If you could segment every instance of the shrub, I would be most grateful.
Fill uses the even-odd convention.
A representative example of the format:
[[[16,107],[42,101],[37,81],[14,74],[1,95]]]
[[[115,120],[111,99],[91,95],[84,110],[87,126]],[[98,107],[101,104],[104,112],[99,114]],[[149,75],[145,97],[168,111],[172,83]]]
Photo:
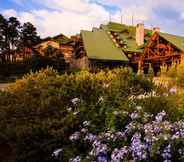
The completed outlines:
[[[181,102],[183,97],[180,95],[171,95],[167,96],[151,96],[147,98],[142,99],[138,101],[137,100],[137,104],[141,105],[146,113],[147,112],[148,112],[155,115],[160,111],[164,110],[168,114],[169,120],[174,121],[180,120],[183,119],[184,111],[184,104]]]
[[[51,155],[54,148],[65,146],[71,147],[68,143],[68,136],[72,133],[80,128],[82,122],[86,120],[91,120],[91,126],[90,130],[96,133],[101,131],[121,129],[123,125],[117,124],[120,122],[126,124],[123,114],[116,115],[115,111],[127,110],[131,111],[132,105],[129,101],[130,96],[139,94],[149,92],[153,89],[153,83],[149,81],[143,76],[137,76],[132,73],[130,69],[118,69],[101,71],[96,73],[91,73],[87,71],[83,71],[73,74],[67,75],[69,74],[59,75],[54,69],[49,68],[24,76],[21,80],[17,80],[15,84],[9,87],[8,91],[0,94],[0,129],[3,136],[7,137],[8,142],[16,151],[16,161],[21,162],[30,162],[55,161]]]
[[[172,64],[168,69],[168,71],[166,67],[162,67],[161,70],[162,68],[161,72],[161,76],[168,77],[172,79],[172,83],[173,85],[175,84],[181,87],[183,87],[184,85],[184,61],[182,60],[180,64]]]
[[[165,120],[166,114],[164,111],[154,116],[150,114],[142,112],[143,111],[139,108],[132,113],[122,111],[125,117],[126,121],[129,121],[120,131],[115,130],[113,131],[102,131],[97,134],[93,133],[90,129],[91,126],[90,121],[85,121],[81,124],[81,128],[69,136],[68,140],[70,147],[66,147],[56,148],[53,154],[53,158],[63,162],[68,161],[74,162],[78,161],[87,162],[93,161],[104,162],[110,161],[114,162],[129,161],[148,161],[152,162],[165,161],[182,162],[184,159],[184,125],[183,121],[179,121],[174,123],[169,122]]]
[[[28,65],[30,70],[34,71],[34,72],[44,68],[47,68],[48,66],[50,67],[54,67],[52,68],[56,69],[61,72],[65,70],[69,65],[66,63],[64,59],[63,54],[62,54],[59,56],[52,57],[46,56],[32,56],[30,60],[29,59],[29,63]]]

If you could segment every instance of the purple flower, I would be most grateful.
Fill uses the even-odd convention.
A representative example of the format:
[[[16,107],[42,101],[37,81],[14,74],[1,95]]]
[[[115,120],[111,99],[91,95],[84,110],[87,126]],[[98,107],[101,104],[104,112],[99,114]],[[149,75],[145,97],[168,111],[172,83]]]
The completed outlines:
[[[164,162],[171,162],[171,156],[172,158],[171,151],[171,145],[169,144],[163,151],[162,155]]]
[[[123,160],[126,155],[127,155],[129,151],[127,146],[124,147],[120,149],[114,149],[114,150],[111,155],[111,158],[112,162],[121,162],[121,160]]]
[[[106,154],[107,152],[107,145],[106,145],[102,143],[100,142],[102,141],[96,140],[95,140],[92,145],[93,148],[90,154],[94,156],[97,156],[101,153]]]
[[[180,149],[178,149],[178,152],[180,156],[184,157],[184,148]]]
[[[131,119],[134,120],[138,118],[139,118],[139,114],[136,112],[134,112],[130,114]]]
[[[146,148],[150,154],[151,151],[151,147],[153,143],[153,140],[151,136],[148,136],[144,137],[144,139]]]
[[[97,136],[90,133],[86,135],[84,139],[84,140],[88,140],[90,142],[94,142],[97,138]]]
[[[116,138],[122,140],[120,139],[125,139],[126,137],[125,133],[123,132],[115,132],[115,136]]]
[[[135,133],[134,136],[133,135],[131,142],[132,140],[131,144],[132,156],[135,161],[140,160],[138,161],[145,160],[147,158],[147,154],[146,147],[141,141],[141,134],[139,133]]]
[[[97,162],[107,162],[108,160],[107,161],[108,157],[107,159],[107,153],[101,152],[97,155]]]
[[[163,112],[158,113],[155,118],[156,122],[160,123],[160,121],[161,123],[166,115],[166,112],[165,111],[161,111]]]

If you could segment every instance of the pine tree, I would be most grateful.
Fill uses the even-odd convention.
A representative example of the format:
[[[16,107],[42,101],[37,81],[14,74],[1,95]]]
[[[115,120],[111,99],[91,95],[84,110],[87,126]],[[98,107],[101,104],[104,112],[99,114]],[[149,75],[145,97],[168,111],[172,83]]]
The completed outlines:
[[[24,58],[26,53],[25,49],[27,48],[32,49],[34,45],[35,45],[40,42],[40,37],[38,36],[36,27],[29,22],[26,23],[25,22],[21,28],[20,39],[20,43],[19,47],[23,50],[24,50]]]

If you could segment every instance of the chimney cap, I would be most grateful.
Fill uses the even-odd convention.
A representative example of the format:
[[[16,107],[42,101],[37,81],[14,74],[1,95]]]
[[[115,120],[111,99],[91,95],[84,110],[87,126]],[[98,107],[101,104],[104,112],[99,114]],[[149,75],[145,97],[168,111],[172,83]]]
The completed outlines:
[[[153,27],[153,30],[158,29],[160,29],[160,27]]]
[[[160,32],[160,27],[153,27],[152,31],[155,32]]]
[[[144,23],[139,23],[138,22],[137,27],[140,26],[144,26]]]

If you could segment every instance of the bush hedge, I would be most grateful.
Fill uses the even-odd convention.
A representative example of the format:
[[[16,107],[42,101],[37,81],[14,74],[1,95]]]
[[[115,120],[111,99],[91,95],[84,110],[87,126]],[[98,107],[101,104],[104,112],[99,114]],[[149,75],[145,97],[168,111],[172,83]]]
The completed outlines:
[[[148,79],[143,76],[137,76],[129,68],[122,68],[110,70],[105,70],[94,73],[84,71],[68,74],[60,75],[54,70],[48,67],[47,69],[25,75],[21,80],[17,80],[15,84],[8,88],[7,92],[0,92],[0,148],[2,142],[6,141],[6,143],[12,150],[12,157],[18,162],[43,162],[67,161],[79,152],[86,155],[86,144],[80,145],[74,149],[74,145],[68,140],[70,135],[79,130],[82,126],[84,121],[90,121],[90,126],[89,131],[95,134],[108,131],[121,131],[131,120],[125,112],[131,113],[135,111],[136,104],[143,103],[143,101],[137,101],[138,95],[147,94],[154,90],[154,85],[151,80]],[[52,156],[53,151],[58,148],[65,148],[66,151],[63,155],[62,160]],[[149,108],[149,102],[141,106]],[[165,104],[159,109],[164,109]]]

